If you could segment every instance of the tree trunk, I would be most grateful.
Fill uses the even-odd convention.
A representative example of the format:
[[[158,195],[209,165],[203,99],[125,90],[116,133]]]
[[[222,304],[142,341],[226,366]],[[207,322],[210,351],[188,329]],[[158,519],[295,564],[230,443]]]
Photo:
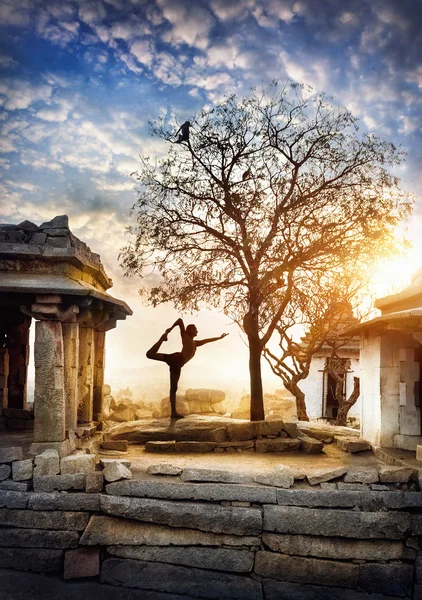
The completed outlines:
[[[292,381],[288,386],[285,385],[286,389],[291,392],[294,396],[296,400],[297,416],[299,421],[308,421],[310,420],[307,414],[305,399],[305,394],[299,387],[296,383]]]
[[[261,369],[261,362],[262,348],[258,336],[254,336],[252,337],[248,337],[249,343],[249,361],[250,383],[251,400],[250,409],[250,420],[254,421],[265,420],[263,397],[263,391]]]
[[[347,419],[348,413],[350,409],[357,401],[359,397],[360,393],[360,380],[358,377],[354,377],[354,387],[352,392],[348,400],[339,401],[339,406],[338,410],[337,417],[334,424],[338,426],[347,426]]]

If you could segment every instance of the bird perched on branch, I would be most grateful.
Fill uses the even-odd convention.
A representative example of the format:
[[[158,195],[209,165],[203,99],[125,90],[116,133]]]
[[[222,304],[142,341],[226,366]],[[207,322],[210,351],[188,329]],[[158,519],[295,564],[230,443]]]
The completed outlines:
[[[187,122],[183,123],[177,132],[176,135],[178,135],[178,139],[177,139],[176,143],[187,142],[189,141],[189,131],[191,124],[189,121],[185,121]]]
[[[252,173],[250,168],[249,168],[243,173],[242,178],[243,182],[252,176]]]

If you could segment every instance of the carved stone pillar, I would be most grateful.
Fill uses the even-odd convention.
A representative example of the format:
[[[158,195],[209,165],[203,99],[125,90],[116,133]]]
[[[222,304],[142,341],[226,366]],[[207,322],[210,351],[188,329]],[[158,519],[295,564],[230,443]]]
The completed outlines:
[[[94,377],[94,357],[95,353],[94,338],[94,330],[90,327],[80,327],[79,332],[79,356],[78,379],[78,422],[83,423],[90,423],[93,419],[93,399]]]
[[[65,425],[66,429],[76,430],[77,426],[78,396],[78,377],[79,355],[79,323],[65,323],[62,325],[63,335],[64,357],[64,375],[65,397],[66,412]]]
[[[97,421],[102,421],[103,403],[103,391],[104,379],[105,357],[105,332],[96,330],[94,333],[94,343],[95,347],[94,354],[95,361],[94,365],[93,400],[93,419]]]
[[[34,355],[35,369],[35,387],[34,410],[35,421],[34,426],[34,442],[61,442],[65,440],[65,404],[64,381],[64,359],[62,329],[61,321],[52,321],[44,320],[36,322]]]

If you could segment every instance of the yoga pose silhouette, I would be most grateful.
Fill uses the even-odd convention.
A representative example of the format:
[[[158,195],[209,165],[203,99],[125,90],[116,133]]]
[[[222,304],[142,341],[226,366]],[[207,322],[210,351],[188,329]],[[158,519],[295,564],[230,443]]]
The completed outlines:
[[[176,394],[182,368],[188,361],[192,359],[196,352],[196,348],[205,344],[222,339],[229,334],[223,332],[222,336],[200,340],[194,340],[198,332],[195,324],[190,324],[185,327],[182,319],[180,317],[160,338],[146,353],[147,358],[164,362],[169,366],[170,372],[170,394],[171,418],[176,419],[183,417],[176,412]],[[171,354],[159,353],[158,351],[162,343],[168,339],[168,335],[175,326],[179,326],[182,342],[182,350]]]

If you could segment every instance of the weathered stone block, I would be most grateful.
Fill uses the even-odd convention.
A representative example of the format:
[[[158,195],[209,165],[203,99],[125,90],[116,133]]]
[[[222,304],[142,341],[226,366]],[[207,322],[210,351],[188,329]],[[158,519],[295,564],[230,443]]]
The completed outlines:
[[[379,478],[380,482],[385,483],[407,483],[414,474],[415,470],[411,468],[403,467],[386,466],[384,467],[380,467],[379,472]]]
[[[78,547],[79,533],[75,531],[53,531],[37,529],[16,529],[10,528],[0,528],[0,547],[46,548],[59,549],[74,548]]]
[[[21,447],[7,447],[5,448],[0,448],[0,463],[10,463],[16,460],[22,460],[23,456],[22,449]]]
[[[370,563],[359,566],[359,587],[365,591],[372,593],[373,592],[395,596],[410,596],[412,592],[414,568],[413,565],[405,564],[382,564]]]
[[[356,453],[371,450],[371,444],[365,440],[360,438],[353,438],[337,437],[336,440],[337,446],[346,452],[351,453]]]
[[[121,458],[117,459],[113,458],[100,458],[100,463],[103,468],[105,468],[109,465],[112,464],[117,461],[122,464],[129,468],[131,467],[131,462],[129,459]]]
[[[123,452],[127,452],[128,448],[128,444],[127,440],[106,440],[102,442],[101,446],[103,449],[110,450],[114,450]]]
[[[60,215],[55,217],[51,220],[47,222],[42,223],[39,227],[41,229],[51,229],[60,228],[69,229],[69,224],[67,215]]]
[[[358,540],[352,539],[319,537],[300,535],[278,534],[264,533],[262,537],[264,546],[275,552],[291,555],[307,556],[319,558],[329,558],[337,560],[367,560],[372,561],[399,560],[412,558],[414,552],[405,547],[402,542],[387,540]]]
[[[37,493],[29,494],[28,501],[28,508],[36,510],[79,511],[100,511],[100,498],[99,494],[71,493],[71,494],[64,492],[53,492],[51,493]]]
[[[16,461],[12,463],[12,476],[14,481],[23,481],[31,479],[33,476],[33,459],[25,459],[27,460]]]
[[[0,490],[6,490],[20,492],[27,492],[29,489],[29,483],[27,482],[18,482],[10,480],[6,480],[0,483]]]
[[[145,452],[160,453],[166,453],[175,451],[175,445],[176,443],[174,439],[169,441],[147,441],[145,444]]]
[[[200,569],[127,559],[110,559],[104,561],[101,571],[101,582],[116,585],[123,585],[127,587],[131,587],[175,594],[183,594],[189,597],[202,598],[212,600],[262,600],[261,583],[253,579],[221,572],[216,573]]]
[[[254,480],[259,483],[276,487],[283,488],[290,488],[294,484],[295,474],[296,470],[284,465],[277,465],[272,472],[260,474],[255,476]]]
[[[202,568],[220,571],[243,573],[248,573],[252,571],[254,559],[254,553],[248,550],[242,550],[219,548],[183,547],[141,546],[109,546],[107,549],[110,554],[124,558],[133,558],[133,559]]]
[[[0,548],[0,568],[7,568],[16,569],[24,571],[32,571],[42,573],[58,572],[61,570],[63,550],[46,549],[40,548],[35,549],[13,548]]]
[[[255,445],[254,439],[249,441],[242,441],[234,442],[236,441],[221,442],[217,443],[214,452],[218,449],[227,449],[229,448],[235,450],[247,450],[254,449]]]
[[[53,449],[57,451],[60,458],[68,455],[75,450],[75,443],[73,439],[66,439],[61,442],[35,442],[30,445],[29,450],[29,455],[34,456],[39,455],[47,449]]]
[[[264,509],[264,530],[285,533],[333,537],[337,536],[364,539],[376,538],[401,539],[410,531],[410,514],[395,512],[386,513],[364,512],[356,512],[340,510],[325,510],[301,508],[292,506],[287,507],[266,505]]]
[[[235,472],[213,469],[189,468],[185,468],[181,475],[181,481],[204,482],[231,483],[240,483],[245,482],[247,478],[243,475]]]
[[[104,483],[104,477],[103,472],[96,471],[91,473],[86,474],[86,484],[85,491],[88,493],[98,493],[103,491]]]
[[[304,434],[297,436],[301,443],[300,448],[301,451],[308,454],[316,454],[321,453],[324,447],[324,443],[321,441],[310,437]]]
[[[64,579],[68,579],[88,577],[94,577],[98,575],[100,571],[99,549],[87,548],[77,548],[79,549],[69,551],[65,553],[64,566]]]
[[[166,463],[158,463],[160,464],[150,465],[147,469],[147,473],[151,475],[162,475],[177,476],[181,474],[183,470],[182,468],[177,466]]]
[[[77,454],[73,455],[67,456],[61,459],[60,466],[62,474],[90,473],[95,471],[96,460],[95,455],[87,454]]]
[[[299,450],[301,444],[300,440],[296,439],[286,438],[280,438],[270,439],[256,439],[255,446],[256,452],[285,452]]]
[[[130,479],[132,476],[132,472],[127,466],[122,463],[118,461],[113,462],[108,464],[104,469],[103,473],[104,479],[108,482],[112,482],[117,481],[123,479]]]
[[[262,518],[260,509],[250,508],[226,507],[197,503],[172,502],[161,500],[131,498],[101,495],[101,507],[103,511],[111,515],[127,517],[142,521],[168,525],[172,527],[186,527],[219,533],[224,533],[240,535],[256,535],[260,533],[262,528]]]
[[[377,482],[379,477],[377,469],[373,468],[348,468],[347,472],[344,478],[344,482],[349,483],[364,483],[369,484]]]
[[[86,545],[157,546],[198,546],[259,547],[260,541],[259,537],[231,535],[223,533],[210,533],[192,529],[179,529],[131,520],[99,515],[93,515],[81,538],[80,545]]]
[[[323,468],[314,470],[310,473],[307,474],[307,478],[310,485],[314,485],[334,479],[341,477],[347,472],[347,467],[338,467],[336,468]]]
[[[37,476],[48,475],[56,475],[60,473],[60,461],[58,451],[54,449],[45,449],[42,453],[35,457],[35,466],[33,474],[35,478]]]
[[[66,474],[52,475],[34,476],[33,481],[34,490],[36,493],[43,492],[49,492],[67,490],[85,490],[86,475],[82,473],[78,474]]]
[[[230,441],[243,441],[252,440],[256,438],[257,436],[262,434],[262,429],[263,423],[261,420],[256,422],[246,422],[242,423],[240,422],[236,423],[236,422],[227,424],[227,436]]]
[[[5,480],[10,476],[11,472],[11,467],[7,464],[1,464],[0,467],[0,481],[4,481]]]
[[[175,451],[180,453],[189,452],[194,452],[203,453],[212,452],[217,444],[213,442],[189,441],[176,441],[175,446]]]
[[[50,512],[27,510],[18,510],[0,509],[0,525],[6,525],[10,527],[14,527],[34,529],[44,529],[78,531],[82,531],[88,523],[89,515],[81,512]]]
[[[28,501],[29,494],[27,493],[16,491],[0,491],[0,507],[11,508],[26,508]]]
[[[278,580],[302,583],[317,584],[324,585],[329,581],[331,585],[339,587],[356,588],[357,584],[359,568],[358,565],[336,561],[322,560],[312,558],[292,557],[287,555],[270,552],[258,551],[256,555],[254,570],[258,575]]]
[[[224,501],[242,501],[266,504],[272,504],[276,503],[276,490],[274,489],[248,485],[216,484],[200,483],[178,483],[162,482],[143,480],[144,481],[135,480],[133,481],[123,481],[110,484],[106,486],[107,493],[111,495],[124,496],[132,496],[148,498],[159,498],[173,500],[187,500]]]
[[[365,491],[367,488],[367,484],[357,483],[349,483],[340,481],[336,484],[338,489],[338,490],[353,491]]]

